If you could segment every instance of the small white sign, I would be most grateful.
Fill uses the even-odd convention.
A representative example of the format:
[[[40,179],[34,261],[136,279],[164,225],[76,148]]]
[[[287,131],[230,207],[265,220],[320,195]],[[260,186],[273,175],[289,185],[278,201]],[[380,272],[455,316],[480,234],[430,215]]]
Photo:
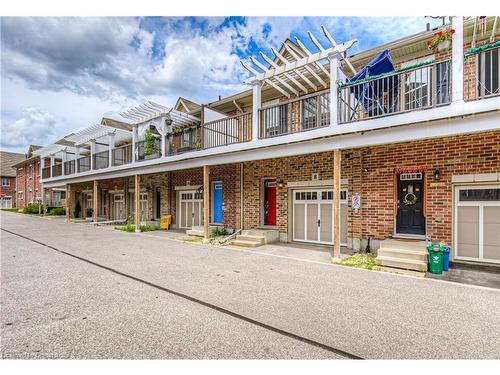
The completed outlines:
[[[361,208],[361,197],[359,193],[357,193],[352,195],[352,209],[354,209],[356,210]]]

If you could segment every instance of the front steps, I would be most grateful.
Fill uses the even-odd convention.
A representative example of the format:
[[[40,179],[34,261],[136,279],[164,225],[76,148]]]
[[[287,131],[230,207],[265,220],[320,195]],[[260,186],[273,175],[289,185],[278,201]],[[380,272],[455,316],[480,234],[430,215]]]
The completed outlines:
[[[403,269],[418,271],[427,271],[428,265],[428,255],[425,241],[413,240],[406,240],[386,239],[388,240],[381,241],[376,260],[378,264],[382,266]]]
[[[264,230],[252,229],[250,230],[243,230],[240,235],[237,235],[235,239],[230,242],[229,244],[244,247],[253,248],[261,246],[268,243],[279,242],[279,231],[275,230]]]

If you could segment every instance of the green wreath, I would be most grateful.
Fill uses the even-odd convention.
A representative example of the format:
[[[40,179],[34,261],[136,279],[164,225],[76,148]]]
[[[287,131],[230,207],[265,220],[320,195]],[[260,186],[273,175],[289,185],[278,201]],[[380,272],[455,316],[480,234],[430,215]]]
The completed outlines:
[[[403,203],[407,206],[411,206],[417,203],[417,197],[412,193],[407,193],[404,198],[403,201]]]

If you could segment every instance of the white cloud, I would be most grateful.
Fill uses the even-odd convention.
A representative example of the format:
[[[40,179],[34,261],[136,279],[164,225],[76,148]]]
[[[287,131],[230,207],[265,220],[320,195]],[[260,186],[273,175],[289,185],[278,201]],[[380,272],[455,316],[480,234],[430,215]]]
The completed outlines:
[[[32,144],[37,144],[45,141],[54,134],[54,128],[55,120],[53,116],[47,112],[35,107],[27,107],[22,110],[22,117],[13,122],[2,126],[1,133],[1,146],[16,147]]]

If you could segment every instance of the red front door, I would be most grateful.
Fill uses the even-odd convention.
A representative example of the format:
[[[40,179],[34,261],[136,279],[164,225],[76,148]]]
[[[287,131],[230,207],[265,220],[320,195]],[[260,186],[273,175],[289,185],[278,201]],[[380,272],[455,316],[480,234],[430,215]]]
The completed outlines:
[[[275,226],[276,224],[276,179],[264,180],[264,225]]]

